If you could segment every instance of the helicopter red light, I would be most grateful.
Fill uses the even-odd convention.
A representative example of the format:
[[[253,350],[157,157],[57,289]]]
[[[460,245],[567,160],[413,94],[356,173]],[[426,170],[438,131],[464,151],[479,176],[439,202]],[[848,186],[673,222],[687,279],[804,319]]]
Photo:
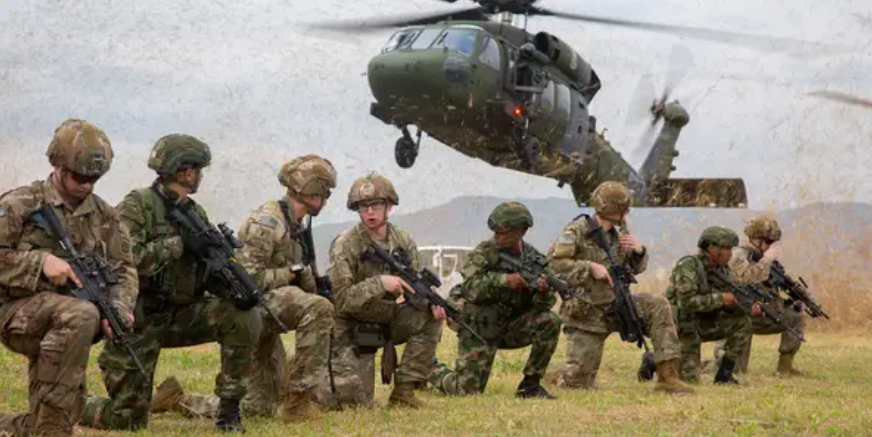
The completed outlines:
[[[517,106],[515,108],[514,106],[513,114],[517,117],[523,116],[522,115],[522,111],[521,107]]]

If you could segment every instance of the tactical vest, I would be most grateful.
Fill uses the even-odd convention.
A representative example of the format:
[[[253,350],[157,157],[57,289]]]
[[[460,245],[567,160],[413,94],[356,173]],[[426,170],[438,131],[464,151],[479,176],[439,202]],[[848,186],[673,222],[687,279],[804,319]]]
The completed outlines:
[[[140,293],[174,304],[186,304],[196,300],[202,296],[204,292],[203,286],[206,281],[206,267],[186,250],[180,258],[173,260],[169,260],[163,268],[151,276],[139,276]],[[133,190],[139,195],[144,216],[149,217],[146,223],[151,223],[150,227],[144,230],[146,238],[139,244],[146,244],[150,242],[179,235],[178,229],[167,219],[167,208],[164,200],[150,187]],[[199,205],[195,205],[195,209],[205,222],[206,217]]]
[[[701,260],[695,255],[687,255],[677,260],[676,265],[680,264],[684,260],[690,258],[694,260],[694,265],[698,277],[703,279],[699,286],[699,294],[711,294],[712,290],[708,280],[708,274]],[[673,285],[670,284],[667,289],[666,294],[666,298],[674,308],[677,308],[677,299]]]

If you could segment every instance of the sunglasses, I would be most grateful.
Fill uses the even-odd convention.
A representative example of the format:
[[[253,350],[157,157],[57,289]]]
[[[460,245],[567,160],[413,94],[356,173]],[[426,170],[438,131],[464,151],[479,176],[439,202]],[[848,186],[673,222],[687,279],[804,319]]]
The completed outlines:
[[[73,172],[70,172],[71,177],[76,183],[81,184],[94,184],[100,179],[101,175],[95,175],[93,176],[89,175],[85,175]]]

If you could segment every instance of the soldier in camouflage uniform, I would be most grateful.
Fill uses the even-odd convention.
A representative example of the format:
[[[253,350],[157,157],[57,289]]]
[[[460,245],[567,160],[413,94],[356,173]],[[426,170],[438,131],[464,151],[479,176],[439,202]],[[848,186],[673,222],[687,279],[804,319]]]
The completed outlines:
[[[718,270],[726,276],[730,276],[729,265],[733,248],[739,244],[738,237],[731,229],[716,226],[704,229],[698,240],[699,253],[678,259],[672,273],[666,295],[675,310],[682,350],[681,355],[680,370],[682,379],[689,382],[697,382],[700,368],[700,351],[702,342],[726,339],[724,357],[713,382],[739,384],[733,376],[735,360],[750,337],[751,322],[749,316],[738,308],[736,297],[731,292],[721,289],[718,280],[712,281],[711,272]],[[759,308],[755,307],[753,313],[759,313]]]
[[[734,249],[730,263],[730,268],[737,282],[752,285],[774,298],[771,306],[779,315],[786,328],[782,327],[763,316],[752,318],[752,334],[757,335],[781,334],[777,372],[783,375],[802,375],[802,372],[793,367],[793,360],[801,345],[801,339],[786,329],[790,328],[803,335],[805,326],[804,309],[801,302],[793,302],[788,299],[782,298],[778,290],[765,284],[769,277],[772,263],[777,260],[781,252],[780,240],[782,232],[776,221],[768,217],[763,216],[750,219],[744,230],[749,242]],[[742,373],[747,371],[753,337],[749,337],[743,349],[737,358],[734,372]],[[715,343],[715,357],[718,365],[724,354],[724,340]]]
[[[240,227],[239,238],[244,245],[238,252],[239,261],[252,275],[259,287],[266,290],[264,299],[271,312],[277,316],[285,327],[296,330],[296,355],[286,364],[286,354],[280,335],[283,329],[263,309],[264,326],[255,355],[255,367],[245,378],[247,392],[241,404],[243,416],[273,416],[281,396],[285,398],[280,416],[287,420],[306,418],[312,413],[314,390],[322,380],[326,381],[330,336],[334,324],[332,303],[318,295],[310,266],[303,267],[304,259],[300,236],[305,215],[318,216],[336,184],[336,171],[330,162],[316,155],[305,155],[284,163],[278,174],[279,182],[288,189],[283,199],[268,202],[252,211]],[[185,394],[177,380],[171,377],[159,386],[152,403],[152,412],[171,410],[187,415],[216,417],[220,400],[215,396]],[[288,374],[282,376],[286,365]]]
[[[549,249],[550,266],[558,276],[574,288],[585,291],[585,298],[574,298],[563,302],[560,309],[564,332],[567,337],[566,366],[548,377],[560,387],[593,388],[602,358],[604,342],[611,333],[617,331],[620,323],[617,313],[613,311],[615,298],[608,269],[608,256],[587,233],[592,229],[588,220],[596,221],[605,233],[616,263],[625,264],[637,275],[647,268],[648,256],[647,249],[627,230],[626,221],[632,199],[626,186],[618,182],[608,181],[599,185],[591,195],[590,204],[595,210],[594,217],[582,216],[570,223]],[[661,296],[645,293],[632,293],[636,309],[645,326],[646,333],[652,340],[658,380],[654,390],[670,393],[692,393],[692,389],[679,380],[676,367],[681,349],[669,303]]]
[[[544,261],[546,257],[529,244],[523,241],[523,237],[533,224],[533,219],[527,208],[518,202],[510,201],[498,205],[488,218],[488,226],[494,233],[493,238],[480,243],[468,256],[461,273],[465,279],[459,294],[451,297],[462,306],[460,319],[490,343],[483,344],[464,328],[458,329],[458,356],[454,373],[444,364],[438,364],[428,378],[430,383],[445,394],[459,396],[479,394],[484,391],[491,372],[491,367],[498,349],[515,349],[533,345],[524,370],[524,377],[516,392],[516,397],[556,399],[540,383],[558,343],[561,323],[559,316],[550,310],[556,302],[556,298],[543,277],[534,284],[528,284],[520,274],[506,269],[501,262],[498,252],[506,251],[528,263],[536,259]]]
[[[331,244],[329,276],[335,293],[335,326],[332,339],[332,380],[337,400],[344,405],[371,405],[374,397],[374,355],[377,349],[384,347],[382,362],[382,381],[388,384],[396,372],[395,385],[389,400],[389,406],[422,407],[423,403],[414,396],[414,388],[420,384],[425,384],[441,333],[444,310],[439,307],[431,307],[427,301],[415,295],[409,284],[386,270],[384,264],[366,249],[374,243],[396,256],[404,257],[410,266],[417,270],[422,268],[416,244],[406,230],[388,222],[388,216],[393,206],[398,204],[398,196],[391,182],[382,175],[369,174],[356,180],[349,191],[347,207],[360,215],[361,223],[341,233]],[[396,357],[393,345],[406,343],[401,363],[395,370]],[[396,302],[402,295],[404,303]]]
[[[229,295],[226,284],[210,274],[205,264],[198,260],[193,249],[200,242],[177,229],[176,224],[167,217],[169,207],[190,207],[210,227],[206,212],[188,196],[198,190],[202,177],[202,169],[210,165],[211,153],[205,142],[188,135],[172,134],[157,140],[148,160],[148,166],[157,172],[158,177],[151,186],[132,190],[116,208],[130,232],[139,276],[139,295],[136,303],[133,348],[150,374],[149,380],[145,382],[125,351],[108,342],[99,359],[105,386],[110,399],[93,397],[88,399],[82,424],[91,428],[133,430],[147,426],[152,395],[152,377],[162,348],[186,347],[218,341],[221,349],[221,373],[216,380],[215,394],[221,399],[216,427],[223,431],[244,431],[239,416],[239,403],[245,393],[242,376],[251,372],[252,355],[262,327],[260,311],[238,309],[230,299],[215,297]],[[204,294],[207,290],[215,296]]]
[[[44,223],[31,215],[44,205],[51,205],[80,255],[104,257],[118,278],[118,283],[108,287],[109,298],[124,321],[132,325],[134,304],[137,294],[137,282],[129,235],[112,207],[92,192],[97,180],[109,171],[113,156],[110,141],[103,131],[85,120],[68,119],[58,127],[46,153],[54,170],[47,179],[14,189],[0,196],[0,341],[13,352],[26,356],[29,361],[29,412],[17,415],[0,414],[0,435],[18,435],[71,436],[74,425],[81,416],[86,394],[86,369],[90,348],[100,332],[109,339],[112,334],[107,322],[100,323],[100,312],[92,303],[72,297],[68,285],[69,281],[82,285],[68,263],[69,256]]]

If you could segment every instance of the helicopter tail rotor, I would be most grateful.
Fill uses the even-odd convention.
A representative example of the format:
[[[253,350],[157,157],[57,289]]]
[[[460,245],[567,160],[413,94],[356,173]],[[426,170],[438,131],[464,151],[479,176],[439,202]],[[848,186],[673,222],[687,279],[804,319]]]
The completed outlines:
[[[679,84],[693,64],[693,58],[689,49],[683,45],[676,44],[673,47],[664,79],[663,88],[658,98],[654,93],[650,75],[643,76],[631,101],[631,108],[628,114],[628,122],[638,121],[643,118],[642,113],[647,112],[650,116],[650,123],[640,138],[640,142],[631,154],[632,160],[638,162],[645,150],[650,150],[646,161],[651,159],[652,145],[656,137],[656,128],[666,112],[666,105]]]

